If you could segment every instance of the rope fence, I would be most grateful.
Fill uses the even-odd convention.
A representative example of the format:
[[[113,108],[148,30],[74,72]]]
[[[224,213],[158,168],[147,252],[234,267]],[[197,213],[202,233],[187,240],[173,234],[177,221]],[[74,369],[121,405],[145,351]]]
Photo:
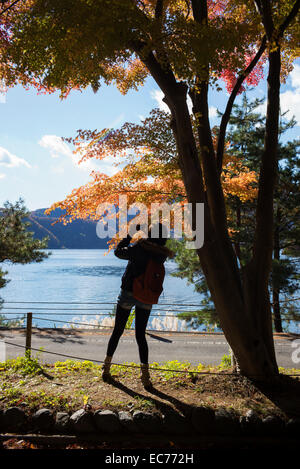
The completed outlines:
[[[25,349],[28,354],[28,350],[31,357],[31,351],[41,352],[58,356],[71,359],[83,361],[93,361],[93,362],[102,364],[105,362],[102,360],[92,359],[92,360],[82,357],[72,355],[62,354],[58,352],[51,351],[43,349],[42,350],[31,347],[32,329],[32,319],[34,318],[44,320],[48,320],[48,318],[38,318],[33,316],[31,312],[27,312],[26,331],[26,346],[18,344],[5,340],[5,344],[20,348]],[[160,368],[155,368],[149,367],[155,371],[165,371],[177,373],[182,373],[189,374],[193,373],[202,374],[220,374],[217,372],[204,372],[189,370],[176,370]],[[130,368],[138,368],[138,365],[132,365],[116,363],[111,363],[113,365]],[[79,324],[73,322],[54,319],[53,318],[52,322],[58,322],[74,324]],[[92,325],[94,326],[104,328],[102,327],[112,328],[113,326]],[[153,332],[162,332],[160,331],[150,330]],[[83,323],[79,323],[82,325],[88,325]],[[90,326],[92,324],[87,324]],[[231,373],[227,373],[228,375]]]
[[[32,317],[40,321],[46,321],[56,323],[62,323],[76,326],[80,326],[103,329],[112,329],[113,325],[98,324],[85,322],[64,320],[61,316],[73,316],[79,315],[84,312],[83,316],[104,317],[104,318],[113,319],[115,315],[113,308],[116,306],[117,302],[78,302],[30,301],[6,301],[2,304],[5,315],[14,315],[20,311],[24,311],[28,312],[28,310],[37,312],[40,314]],[[184,313],[186,314],[196,312],[187,309],[192,307],[199,308],[199,304],[185,303],[160,303],[160,305],[154,305],[150,314],[151,319],[157,318],[161,320],[166,319],[177,319],[181,322],[186,320],[177,316],[176,313]],[[60,307],[62,306],[53,307],[53,305],[72,305],[77,306],[98,305],[102,308],[87,307],[73,308]],[[174,332],[172,328],[168,331],[164,324],[163,329],[157,329],[153,328],[149,329],[153,332]],[[41,317],[45,313],[42,311],[46,311],[48,316],[60,314],[60,318],[56,319]],[[17,319],[5,318],[5,321],[12,322]],[[184,332],[189,333],[187,327],[185,331],[177,330],[175,332],[180,333]],[[11,305],[29,305],[31,306],[6,306],[6,304]],[[195,328],[191,324],[192,332],[196,332]],[[182,309],[171,309],[169,308],[179,307]],[[197,311],[199,315],[206,313]],[[32,305],[44,305],[40,307]],[[106,306],[111,305],[110,307],[103,307],[102,305]],[[106,310],[109,313],[102,312]],[[46,307],[46,305],[52,305]],[[126,329],[131,330],[131,328]]]
[[[32,307],[29,309],[39,311],[43,310],[50,311],[79,311],[77,312],[86,311],[99,311],[99,308],[82,308],[78,309],[74,308],[46,308],[42,307],[40,308],[36,307]],[[28,311],[28,307],[5,307],[5,309],[14,310],[24,310]],[[191,312],[193,311],[177,310],[173,310],[172,308],[172,312],[182,313]],[[164,309],[158,308],[160,309],[153,309],[153,311],[165,311],[167,312],[171,310],[169,309]],[[101,308],[102,311],[111,311],[111,308]],[[201,314],[202,313],[200,311],[199,314]],[[89,315],[93,315],[92,313]],[[98,315],[102,315],[104,314],[100,314]]]
[[[116,305],[116,302],[64,302],[42,301],[5,301],[6,304],[53,304],[58,305],[56,304],[63,305]],[[175,303],[160,303],[161,306],[170,306],[193,307],[199,307],[199,304],[195,304]],[[294,298],[279,300],[279,303],[286,303],[290,302],[299,301],[300,297],[294,297]]]
[[[37,319],[41,321],[53,322],[54,324],[59,323],[74,325],[79,326],[86,326],[90,328],[107,329],[111,329],[114,327],[113,325],[109,326],[101,324],[86,323],[80,322],[62,320],[49,318],[44,318],[36,316],[32,316],[32,319]],[[175,332],[178,334],[185,333],[189,333],[189,331],[181,331],[177,330],[177,331],[172,330],[168,331],[164,331],[156,329],[147,329],[147,331],[154,332],[161,332],[159,333],[168,332]],[[26,318],[21,318],[15,317],[17,318],[5,318],[5,321],[10,322],[21,320],[21,319],[24,320]],[[193,331],[193,334],[197,333],[209,333],[206,331],[200,332],[196,331]],[[23,326],[19,326],[20,329],[24,329],[26,327],[24,324]],[[126,330],[134,330],[134,328],[126,328]],[[162,316],[153,316],[151,317],[157,317],[162,318]],[[163,316],[164,317],[170,317],[174,318],[174,316]],[[36,327],[38,326],[34,326],[32,327]]]
[[[166,368],[154,367],[149,366],[150,371],[159,371],[186,374],[192,375],[196,374],[201,375],[218,375],[225,376],[223,375],[232,376],[238,376],[237,372],[203,371],[193,370],[182,370]],[[41,352],[72,359],[76,360],[85,361],[89,361],[102,364],[105,362],[103,360],[91,359],[70,355],[63,354],[56,352],[46,350],[42,350],[31,347],[29,347],[14,343],[6,341],[5,340],[5,344],[10,345],[32,351]],[[123,364],[119,363],[111,362],[111,365],[119,366],[120,367],[140,369],[140,365]],[[284,374],[287,376],[296,377],[300,377],[300,373],[295,373],[291,374]],[[251,378],[259,378],[265,376],[259,375],[251,375]]]
[[[62,320],[49,318],[43,318],[36,316],[32,316],[32,319],[37,319],[40,321],[46,321],[55,323],[59,323],[70,324],[78,326],[85,326],[101,329],[111,329],[115,326],[111,325],[107,325],[88,323],[79,322]],[[170,330],[152,329],[146,329],[146,332],[151,332],[168,333],[172,332],[178,334],[194,333],[192,334],[200,333],[198,334],[204,333],[208,333],[208,331],[202,331],[204,332],[194,330],[191,332],[186,330],[182,331],[178,330]],[[25,317],[21,318],[15,318],[11,319],[7,318],[4,319],[5,321],[12,322],[15,320],[21,320],[25,321]],[[150,317],[166,318],[164,317],[176,318],[176,316],[168,316],[166,315],[162,316],[156,315],[158,316],[152,316]],[[23,329],[27,326],[23,325],[18,327],[18,329]],[[134,330],[134,328],[127,327],[126,330],[130,331]],[[32,326],[35,327],[39,329],[39,326]],[[220,334],[222,332],[214,332]],[[94,316],[94,314],[91,315]],[[103,315],[106,316],[108,315]],[[53,328],[56,329],[58,328]]]
[[[69,304],[78,305],[82,305],[80,304],[87,305],[116,305],[116,302],[56,302],[48,301],[50,302],[44,301],[5,301],[6,304],[64,304],[71,305]],[[175,303],[160,303],[160,305],[167,306],[183,306],[185,307],[190,306],[195,307],[199,307],[199,304],[195,304]]]
[[[14,301],[6,301],[2,303],[2,309],[5,315],[14,315],[19,313],[16,311],[27,311],[27,318],[29,306],[5,306],[8,305],[30,305],[31,311],[36,311],[40,313],[38,316],[31,316],[31,320],[36,319],[39,321],[45,321],[55,323],[61,323],[73,326],[81,326],[100,329],[111,329],[114,325],[105,325],[98,322],[97,324],[90,322],[71,321],[64,319],[53,319],[49,317],[40,317],[46,310],[48,316],[55,315],[58,311],[60,316],[74,316],[74,313],[80,314],[84,311],[84,316],[105,317],[112,319],[115,315],[113,309],[116,305],[116,302],[87,302],[43,301]],[[197,308],[202,307],[198,304],[190,303],[169,303],[163,302],[158,305],[154,305],[149,318],[169,319],[167,318],[177,319],[184,321],[185,319],[173,314],[156,314],[159,313],[184,313],[186,314],[195,312],[199,315],[205,315],[205,312],[189,310],[185,308]],[[285,315],[284,320],[291,321],[300,322],[300,313],[299,318],[297,313],[288,317]],[[26,317],[1,318],[7,322],[22,321]],[[168,331],[164,325],[164,329],[149,329],[153,332],[174,332],[174,329]],[[300,300],[300,296],[295,298],[281,300],[284,303]],[[99,312],[99,308],[90,307],[96,305],[100,306],[102,311],[109,311],[109,313]],[[78,306],[68,308],[59,306],[53,307],[53,305],[59,305]],[[187,329],[185,330],[176,330],[175,332],[180,333],[180,332],[189,333]],[[92,305],[89,307],[79,308],[77,307],[82,305]],[[193,333],[197,332],[191,323],[190,325]],[[169,308],[179,307],[182,309],[171,309]],[[46,305],[41,307],[31,305]],[[97,311],[97,315],[96,313],[87,311]],[[21,328],[26,327],[18,325]],[[126,330],[132,330],[130,327]],[[106,306],[110,305],[110,307],[102,307]],[[300,309],[296,307],[296,311]]]
[[[55,318],[55,319],[48,317],[47,318],[34,315],[33,318],[42,321],[46,321],[56,323],[61,323],[70,324],[78,326],[83,326],[99,328],[103,329],[106,328],[112,328],[114,325],[108,326],[99,323],[97,324],[80,322],[78,321],[71,321],[59,319]],[[158,319],[169,318],[183,320],[185,320],[181,318],[170,314],[163,315],[157,314],[150,314],[150,318],[160,318]],[[1,318],[6,322],[21,321],[25,319],[23,314],[23,317]],[[284,317],[284,321],[289,321],[300,322],[300,314],[299,316],[299,320],[293,316],[289,317]],[[109,315],[103,313],[98,313],[96,316],[101,316],[111,318],[115,316],[114,312]],[[74,313],[61,313],[61,316],[73,316],[74,318]],[[173,330],[168,331],[164,330],[165,331],[159,330],[151,329],[152,331],[161,332],[175,332]],[[85,313],[84,316],[95,316],[95,314],[96,313]],[[173,311],[174,312],[188,313],[192,311]],[[189,333],[189,330],[184,331],[180,331],[176,330],[177,333],[183,332],[185,333]],[[14,314],[16,313],[5,312],[6,315]],[[73,310],[79,313],[83,310]],[[36,309],[32,308],[32,310],[39,310],[38,308]],[[197,332],[194,329],[193,333]],[[40,314],[46,314],[45,312]],[[50,315],[55,313],[49,313]]]
[[[24,328],[26,327],[26,342],[25,346],[7,341],[5,339],[5,344],[25,349],[28,355],[28,351],[31,357],[31,351],[35,351],[54,355],[77,360],[84,361],[92,361],[98,363],[103,363],[103,361],[94,359],[90,360],[86,358],[70,355],[63,354],[56,352],[48,350],[40,350],[32,347],[31,344],[32,335],[33,319],[37,319],[47,321],[51,321],[55,323],[65,323],[69,324],[90,326],[97,327],[103,329],[105,328],[110,329],[114,327],[113,325],[109,326],[105,326],[100,324],[82,323],[57,319],[44,318],[33,316],[32,312],[26,312],[26,326],[24,324]],[[189,373],[195,373],[191,370],[174,370],[158,368],[155,368],[155,370],[165,371],[180,372],[188,374]],[[128,365],[116,363],[111,363],[118,366],[133,367],[138,367],[133,365]],[[145,332],[149,332],[168,332],[159,330],[152,329]],[[12,321],[19,318],[10,318],[5,320]],[[155,317],[166,317],[166,315],[161,316],[157,315]],[[132,330],[131,328],[127,328],[127,330]],[[204,374],[208,374],[208,372],[203,372]],[[5,313],[8,314],[16,314],[14,313]],[[168,317],[174,318],[173,315]],[[201,372],[195,371],[196,374]],[[39,308],[31,308],[35,309],[39,310]],[[111,317],[115,316],[111,313]],[[65,314],[72,314],[70,313],[62,313]],[[108,315],[102,314],[106,317]],[[90,315],[96,316],[91,313]],[[176,331],[177,333],[182,331]],[[23,319],[25,320],[25,316]],[[217,372],[214,374],[218,374]]]
[[[54,314],[49,311],[73,311],[72,313],[66,312],[59,313],[62,316],[74,315],[74,312],[80,313],[82,311],[99,311],[99,308],[85,308],[75,309],[77,308],[30,307],[34,311],[40,311],[39,316],[34,316],[32,312],[28,312],[28,307],[23,306],[19,307],[11,306],[10,307],[4,306],[4,309],[14,310],[14,312],[4,312],[8,315],[15,315],[17,310],[26,310],[26,324],[21,328],[26,328],[26,341],[25,345],[16,344],[5,340],[5,344],[25,349],[27,354],[31,356],[31,351],[35,351],[81,361],[91,361],[97,363],[105,363],[101,360],[93,359],[89,359],[72,355],[68,355],[48,350],[34,348],[31,346],[33,319],[37,319],[40,321],[46,321],[56,323],[61,323],[79,326],[87,326],[102,329],[112,329],[114,325],[107,325],[70,321],[61,319],[45,317],[40,317],[40,315],[46,314],[41,311],[47,310],[48,315]],[[16,304],[33,305],[33,304],[54,305],[116,305],[116,302],[86,302],[82,303],[76,302],[48,302],[44,301],[38,302],[24,302],[18,301],[10,302],[8,301],[4,304]],[[193,304],[165,303],[161,303],[159,307],[153,308],[150,317],[156,317],[161,319],[166,318],[172,318],[176,320],[177,316],[164,314],[165,315],[155,314],[155,312],[162,311],[170,312],[170,308],[166,309],[159,308],[163,306],[175,307],[180,306],[181,308],[194,307],[199,308],[199,305]],[[211,374],[220,375],[220,372],[189,370],[181,370],[149,367],[154,371],[164,371],[176,373],[195,374]],[[101,307],[101,310],[111,312],[111,314],[103,313],[98,313],[96,316],[104,316],[113,318],[115,314],[111,308],[105,308]],[[21,320],[25,321],[25,313],[22,318],[17,317],[9,318],[4,318],[5,321],[11,322]],[[147,333],[155,332],[164,333],[175,332],[173,330],[169,331],[165,330],[147,329]],[[111,364],[122,367],[136,368],[139,366],[117,363]],[[171,312],[189,313],[194,311],[172,309]],[[221,375],[237,375],[237,373],[222,372]],[[85,316],[95,316],[94,313],[85,313]],[[230,348],[231,361],[233,364],[234,358]],[[288,376],[300,376],[300,374],[288,374]],[[189,331],[175,331],[177,333],[186,333]],[[134,330],[130,327],[125,330]],[[252,376],[252,378],[258,378],[258,376]],[[198,331],[192,331],[195,333]]]

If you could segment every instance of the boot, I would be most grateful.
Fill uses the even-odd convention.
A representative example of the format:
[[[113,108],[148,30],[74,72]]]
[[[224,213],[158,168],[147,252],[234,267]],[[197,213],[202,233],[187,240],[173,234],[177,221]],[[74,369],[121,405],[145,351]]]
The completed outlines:
[[[147,364],[141,364],[141,372],[140,376],[142,384],[146,390],[149,389],[151,389],[153,386],[150,379],[149,369],[149,365]]]
[[[106,356],[104,362],[102,369],[102,378],[104,382],[106,382],[110,380],[111,378],[110,370],[112,357],[108,356]]]

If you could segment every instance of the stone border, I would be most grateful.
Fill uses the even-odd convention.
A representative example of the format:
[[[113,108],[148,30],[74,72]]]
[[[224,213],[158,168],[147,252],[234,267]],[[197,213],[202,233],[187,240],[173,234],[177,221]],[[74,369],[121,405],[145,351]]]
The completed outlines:
[[[123,435],[127,438],[136,435],[187,436],[224,436],[228,437],[241,436],[283,437],[295,438],[300,437],[300,418],[295,418],[285,421],[277,416],[271,415],[261,419],[257,413],[252,410],[248,411],[245,416],[236,416],[232,411],[225,409],[213,410],[207,407],[194,407],[189,416],[184,416],[175,411],[171,411],[163,415],[137,410],[132,413],[125,411],[114,412],[110,410],[91,410],[82,408],[71,414],[64,412],[55,412],[43,407],[31,415],[26,414],[25,410],[19,407],[11,407],[0,412],[0,432],[5,433],[14,432],[35,433],[47,435],[75,435],[83,437],[89,435],[106,435],[110,436]]]

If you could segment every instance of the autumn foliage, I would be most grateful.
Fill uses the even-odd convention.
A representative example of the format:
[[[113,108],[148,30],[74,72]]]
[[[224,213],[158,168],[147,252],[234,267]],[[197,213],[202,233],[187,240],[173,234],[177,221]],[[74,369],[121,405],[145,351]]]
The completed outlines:
[[[104,129],[100,131],[78,131],[76,138],[66,139],[75,146],[74,152],[80,156],[79,164],[90,159],[103,161],[110,160],[115,169],[114,174],[109,175],[97,170],[91,173],[91,181],[85,185],[73,190],[65,200],[57,202],[48,209],[48,213],[59,206],[66,213],[61,218],[65,223],[70,222],[75,218],[86,218],[99,219],[97,208],[101,203],[109,202],[118,206],[119,194],[126,194],[129,205],[141,202],[148,207],[153,203],[160,203],[164,202],[172,204],[176,202],[187,203],[187,198],[178,163],[178,156],[176,148],[176,143],[170,128],[170,114],[155,108],[140,124],[125,123],[120,129]],[[222,180],[223,189],[226,197],[235,196],[242,202],[255,199],[257,195],[257,174],[245,167],[240,159],[225,153]]]

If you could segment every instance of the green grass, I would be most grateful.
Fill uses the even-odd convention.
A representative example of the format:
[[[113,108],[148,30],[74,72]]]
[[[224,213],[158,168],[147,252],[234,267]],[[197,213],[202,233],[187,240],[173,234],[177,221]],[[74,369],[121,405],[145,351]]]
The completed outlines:
[[[116,410],[155,410],[157,398],[145,393],[139,380],[140,366],[132,361],[121,365],[112,365],[111,372],[121,386],[112,386],[103,382],[101,378],[102,365],[87,360],[82,362],[73,360],[58,361],[53,364],[40,363],[39,356],[31,357],[27,353],[26,356],[8,360],[0,365],[0,406],[4,408],[21,405],[32,411],[42,407],[70,412],[89,405],[93,408],[98,408]],[[174,402],[185,402],[189,405],[207,405],[214,408],[225,406],[234,408],[241,412],[250,408],[257,409],[261,415],[270,410],[274,411],[276,404],[267,399],[256,387],[237,375],[230,376],[230,357],[225,355],[218,366],[205,366],[201,364],[193,366],[188,361],[182,362],[175,360],[162,363],[154,362],[150,364],[151,379],[155,387],[162,391],[162,395],[174,396]],[[279,368],[280,374],[300,374],[300,370]],[[293,401],[298,402],[298,396],[287,394],[286,398],[288,402]],[[292,393],[298,392],[296,388]]]
[[[30,351],[26,351],[24,356],[17,357],[16,359],[9,359],[2,363],[0,363],[0,371],[7,370],[20,373],[25,376],[28,375],[34,375],[42,373],[43,369],[39,362],[39,356],[33,357],[30,356]]]

